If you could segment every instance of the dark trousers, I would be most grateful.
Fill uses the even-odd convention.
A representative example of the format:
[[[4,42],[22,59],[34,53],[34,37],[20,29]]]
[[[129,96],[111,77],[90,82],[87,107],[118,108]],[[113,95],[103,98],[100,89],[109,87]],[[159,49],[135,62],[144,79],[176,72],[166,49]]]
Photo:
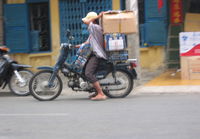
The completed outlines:
[[[97,79],[95,75],[98,65],[99,64],[100,58],[98,58],[94,55],[92,55],[88,61],[85,68],[85,75],[89,80],[92,84],[93,83],[97,81]]]

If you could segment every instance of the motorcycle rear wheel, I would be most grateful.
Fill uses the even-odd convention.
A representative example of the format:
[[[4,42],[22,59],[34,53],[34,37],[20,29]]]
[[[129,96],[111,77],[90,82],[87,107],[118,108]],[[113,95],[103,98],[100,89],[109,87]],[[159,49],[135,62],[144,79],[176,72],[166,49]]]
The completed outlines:
[[[112,84],[115,82],[115,78],[118,83],[119,81],[119,85],[114,85],[102,86],[104,94],[109,97],[112,98],[123,98],[130,94],[131,90],[132,92],[133,86],[133,82],[134,84],[133,80],[132,80],[130,75],[126,72],[122,70],[117,70],[115,73],[116,78],[113,77],[112,73],[109,73],[105,79],[104,80],[104,81],[109,82]],[[101,80],[100,83],[102,82]]]
[[[40,71],[35,74],[30,81],[29,86],[30,93],[31,93],[33,97],[40,101],[48,101],[53,100],[58,97],[61,93],[63,86],[63,84],[61,79],[57,74],[56,76],[52,86],[49,86],[49,80],[53,72],[54,71],[46,70],[42,70],[44,71]]]
[[[8,86],[11,91],[12,92],[16,95],[21,96],[26,96],[30,94],[29,91],[29,84],[30,80],[34,74],[33,73],[33,72],[27,69],[22,69],[24,70],[20,70],[17,72],[21,75],[22,79],[26,82],[20,82],[20,81],[15,74],[13,74],[9,82]]]

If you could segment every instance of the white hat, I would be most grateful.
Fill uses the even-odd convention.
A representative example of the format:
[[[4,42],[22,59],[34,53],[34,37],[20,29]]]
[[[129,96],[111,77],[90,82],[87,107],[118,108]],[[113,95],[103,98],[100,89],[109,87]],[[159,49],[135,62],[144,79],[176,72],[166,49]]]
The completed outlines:
[[[96,18],[98,16],[96,12],[89,12],[86,17],[82,18],[83,22],[85,20],[89,20],[93,18]]]

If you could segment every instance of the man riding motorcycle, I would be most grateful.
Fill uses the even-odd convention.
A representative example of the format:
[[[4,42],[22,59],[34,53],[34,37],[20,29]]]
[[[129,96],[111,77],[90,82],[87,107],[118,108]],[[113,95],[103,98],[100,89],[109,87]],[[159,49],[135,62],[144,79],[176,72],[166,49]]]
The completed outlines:
[[[90,45],[92,48],[92,53],[89,59],[85,68],[85,74],[86,76],[92,84],[95,89],[98,92],[90,96],[91,100],[105,100],[106,98],[98,81],[95,75],[95,72],[97,68],[99,63],[102,59],[106,60],[107,58],[106,52],[105,51],[103,47],[103,30],[101,26],[97,24],[97,20],[103,15],[103,12],[98,15],[94,12],[89,12],[85,18],[82,18],[83,23],[87,25],[88,25],[89,36],[86,42],[81,45],[87,44],[91,44]],[[81,46],[76,46],[79,47]]]

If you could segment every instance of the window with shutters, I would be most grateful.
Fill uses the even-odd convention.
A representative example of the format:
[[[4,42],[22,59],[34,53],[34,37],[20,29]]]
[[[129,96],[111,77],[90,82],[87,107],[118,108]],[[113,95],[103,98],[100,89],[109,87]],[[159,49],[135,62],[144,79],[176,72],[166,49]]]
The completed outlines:
[[[49,6],[48,2],[44,2],[40,3],[30,3],[29,6],[29,13],[30,27],[31,45],[31,50],[34,51],[49,51],[50,49],[50,37],[49,20]]]
[[[4,32],[6,46],[9,48],[11,53],[30,53],[39,52],[50,51],[51,47],[50,42],[50,28],[49,23],[50,25],[49,16],[49,4],[48,0],[28,0],[27,3],[21,4],[5,4],[4,7],[4,16],[5,34]]]
[[[5,38],[5,42],[7,47],[10,48],[10,52],[13,53],[29,53],[30,51],[30,42],[29,31],[28,12],[27,13],[28,9],[27,4],[5,4],[4,7],[4,16],[5,34],[4,32]]]

